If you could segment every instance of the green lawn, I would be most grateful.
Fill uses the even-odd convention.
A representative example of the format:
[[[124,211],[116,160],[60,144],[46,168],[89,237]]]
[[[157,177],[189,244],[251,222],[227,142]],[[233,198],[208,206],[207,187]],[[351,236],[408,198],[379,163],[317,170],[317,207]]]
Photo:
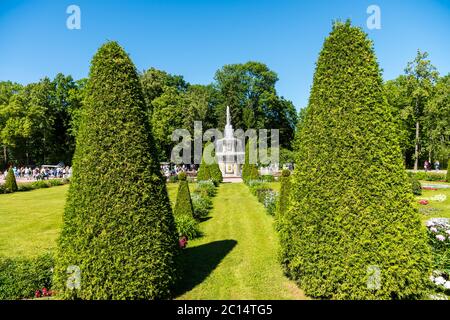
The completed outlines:
[[[62,217],[68,185],[42,189],[26,192],[20,192],[12,194],[0,194],[0,256],[35,256],[55,247],[62,221]]]
[[[263,207],[242,183],[222,184],[213,202],[214,206],[209,219],[200,224],[205,237],[190,242],[184,253],[185,268],[183,272],[183,280],[179,287],[179,299],[304,299],[305,297],[295,284],[284,277],[277,259],[278,245],[278,240],[273,228],[273,218],[267,215]]]

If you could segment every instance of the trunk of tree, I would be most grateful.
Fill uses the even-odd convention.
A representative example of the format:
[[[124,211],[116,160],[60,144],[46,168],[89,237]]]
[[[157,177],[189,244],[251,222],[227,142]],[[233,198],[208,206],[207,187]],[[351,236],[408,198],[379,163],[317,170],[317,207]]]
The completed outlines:
[[[419,129],[420,127],[418,119],[416,122],[416,133],[415,150],[415,155],[414,170],[418,170],[419,154]]]
[[[3,153],[4,157],[5,167],[7,167],[7,148],[5,144],[3,147]]]

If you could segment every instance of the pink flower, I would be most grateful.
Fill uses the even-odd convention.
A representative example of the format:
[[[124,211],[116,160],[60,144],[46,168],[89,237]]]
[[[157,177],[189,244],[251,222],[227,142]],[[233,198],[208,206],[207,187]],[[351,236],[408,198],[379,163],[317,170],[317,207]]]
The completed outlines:
[[[441,235],[437,235],[436,238],[437,239],[440,241],[444,241],[445,240],[445,236]]]
[[[424,200],[420,200],[418,203],[422,205],[426,205],[430,202],[428,200],[422,199]]]

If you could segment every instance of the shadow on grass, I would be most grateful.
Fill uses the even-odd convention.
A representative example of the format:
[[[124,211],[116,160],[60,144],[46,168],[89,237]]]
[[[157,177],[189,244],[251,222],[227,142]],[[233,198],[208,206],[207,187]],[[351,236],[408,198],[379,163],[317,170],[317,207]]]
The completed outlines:
[[[217,266],[223,259],[236,245],[238,241],[232,240],[221,240],[186,249],[181,253],[180,260],[181,277],[175,289],[175,296],[179,296],[191,290],[202,282]]]
[[[209,216],[207,217],[203,217],[199,218],[199,222],[204,222],[209,220],[213,217]]]

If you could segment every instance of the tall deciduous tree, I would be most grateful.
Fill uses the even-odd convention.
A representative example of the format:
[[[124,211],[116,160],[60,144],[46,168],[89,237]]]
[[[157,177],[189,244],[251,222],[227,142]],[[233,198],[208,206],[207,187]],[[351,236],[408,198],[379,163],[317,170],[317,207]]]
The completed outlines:
[[[145,101],[137,72],[130,58],[116,42],[108,42],[99,49],[92,61],[80,126],[77,135],[72,178],[63,219],[63,226],[59,243],[54,278],[59,294],[66,298],[75,295],[83,299],[152,299],[169,297],[176,277],[175,260],[178,250],[177,233],[164,180],[161,174],[145,110]],[[67,287],[68,276],[67,270],[79,269],[81,278],[81,289]]]
[[[438,77],[436,69],[427,58],[429,53],[418,50],[416,57],[413,61],[409,62],[405,70],[407,81],[408,93],[410,97],[410,104],[408,109],[415,122],[415,137],[414,170],[418,170],[418,165],[420,153],[421,126],[422,120],[423,122],[424,110],[426,105],[433,92],[433,88]]]

